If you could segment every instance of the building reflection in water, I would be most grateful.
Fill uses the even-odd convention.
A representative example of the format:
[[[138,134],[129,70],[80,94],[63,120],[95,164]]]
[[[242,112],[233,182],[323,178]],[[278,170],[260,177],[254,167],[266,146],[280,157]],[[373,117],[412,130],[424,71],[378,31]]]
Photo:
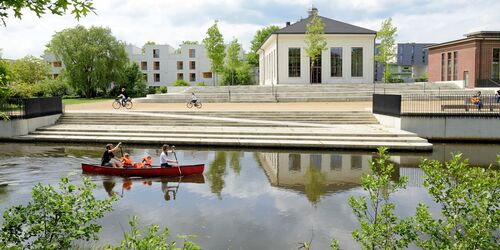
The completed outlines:
[[[320,200],[323,195],[330,193],[342,191],[357,187],[361,185],[361,175],[370,171],[368,162],[374,157],[369,153],[341,153],[331,154],[323,153],[319,154],[295,153],[256,153],[260,163],[270,181],[272,186],[303,192],[311,203],[315,206]],[[396,172],[393,178],[400,177],[399,156],[395,156],[390,159],[395,166]],[[420,178],[420,175],[412,175]]]

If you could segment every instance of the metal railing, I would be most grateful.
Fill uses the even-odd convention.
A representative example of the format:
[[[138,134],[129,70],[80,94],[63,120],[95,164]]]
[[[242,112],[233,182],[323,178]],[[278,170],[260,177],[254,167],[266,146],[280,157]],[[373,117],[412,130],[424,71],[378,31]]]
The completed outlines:
[[[395,116],[397,117],[402,116],[479,116],[500,117],[500,96],[490,95],[482,95],[478,98],[474,98],[474,95],[438,95],[424,94],[394,95],[373,94],[373,113]]]
[[[401,115],[422,114],[438,114],[461,115],[479,114],[482,115],[500,115],[500,98],[498,98],[494,95],[483,95],[478,98],[473,98],[475,95],[406,95],[402,97],[401,106]]]
[[[44,116],[59,114],[63,113],[63,107],[61,97],[49,97],[47,98],[40,98],[18,99],[0,99],[0,111],[6,114],[11,119],[26,119]]]

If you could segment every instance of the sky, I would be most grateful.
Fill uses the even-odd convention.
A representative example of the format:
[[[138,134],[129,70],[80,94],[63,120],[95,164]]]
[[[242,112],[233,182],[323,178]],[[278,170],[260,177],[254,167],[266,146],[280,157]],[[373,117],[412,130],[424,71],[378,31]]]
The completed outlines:
[[[8,18],[6,26],[0,26],[0,46],[3,58],[16,59],[29,55],[40,56],[54,33],[77,25],[109,27],[118,39],[139,47],[149,40],[161,44],[169,44],[176,47],[184,40],[194,40],[201,41],[206,35],[206,31],[213,23],[215,19],[219,20],[219,28],[227,43],[236,37],[242,44],[244,49],[248,51],[252,38],[257,30],[269,25],[276,25],[283,27],[287,21],[294,22],[307,16],[307,10],[313,4],[319,11],[319,15],[378,31],[383,20],[392,17],[394,26],[398,28],[396,41],[402,43],[407,42],[438,43],[463,38],[463,34],[483,30],[500,30],[500,0],[313,0],[150,0],[94,0],[96,15],[92,13],[78,21],[71,16],[43,15],[41,19],[26,10],[21,20],[13,17]]]

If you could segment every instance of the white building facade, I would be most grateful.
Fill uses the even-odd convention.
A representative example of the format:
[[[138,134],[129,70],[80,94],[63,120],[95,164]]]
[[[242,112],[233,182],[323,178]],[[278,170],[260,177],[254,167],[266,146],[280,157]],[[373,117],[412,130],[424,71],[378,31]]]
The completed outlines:
[[[206,85],[213,85],[214,81],[212,73],[210,69],[211,64],[203,45],[185,45],[181,45],[179,49],[175,49],[169,45],[144,45],[144,52],[139,48],[132,45],[126,45],[126,51],[130,60],[138,64],[149,86],[171,86],[177,80],[183,80],[187,82],[191,85],[195,85],[202,82]]]
[[[314,8],[309,12],[309,17],[293,24],[287,23],[287,26],[273,33],[264,41],[259,50],[259,85],[296,84],[325,84],[348,83],[374,83],[374,71],[375,31],[366,29],[345,23],[319,16],[325,25],[325,32],[324,36],[327,44],[327,49],[323,51],[315,64],[311,65],[311,60],[306,55],[306,27],[312,18],[312,13],[318,10]]]

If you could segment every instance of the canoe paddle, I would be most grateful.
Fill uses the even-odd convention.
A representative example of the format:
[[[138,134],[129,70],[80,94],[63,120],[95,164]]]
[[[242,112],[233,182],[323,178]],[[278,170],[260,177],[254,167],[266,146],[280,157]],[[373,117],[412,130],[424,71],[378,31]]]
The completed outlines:
[[[173,144],[172,146],[172,151],[174,155],[176,162],[177,160],[178,171],[179,169],[179,173],[182,177],[182,172],[180,168],[180,167],[176,154],[175,150],[175,146]]]

